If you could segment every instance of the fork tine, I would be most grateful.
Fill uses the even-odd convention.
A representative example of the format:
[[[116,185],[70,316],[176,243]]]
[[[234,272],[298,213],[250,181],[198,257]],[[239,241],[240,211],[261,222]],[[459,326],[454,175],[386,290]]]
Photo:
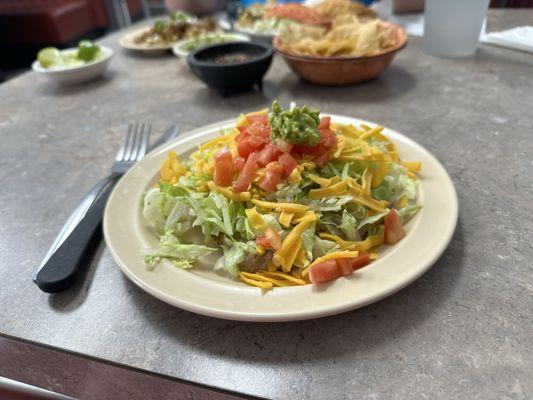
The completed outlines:
[[[130,141],[129,140],[128,145],[125,154],[124,160],[129,161],[129,160],[133,160],[136,155],[136,145],[139,127],[139,124],[135,123],[134,126],[133,130],[133,134]]]
[[[128,124],[128,128],[126,136],[123,141],[116,155],[115,159],[117,162],[120,161],[124,160],[124,159],[126,148],[131,137],[133,128],[132,124]]]
[[[142,130],[141,139],[139,148],[136,160],[138,161],[144,157],[147,151],[150,136],[151,132],[151,125],[149,124],[142,124]]]

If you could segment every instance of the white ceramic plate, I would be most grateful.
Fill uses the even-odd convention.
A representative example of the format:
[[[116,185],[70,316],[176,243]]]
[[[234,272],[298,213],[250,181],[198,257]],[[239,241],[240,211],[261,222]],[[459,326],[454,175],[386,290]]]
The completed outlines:
[[[225,319],[252,321],[285,321],[315,318],[340,313],[370,304],[394,293],[415,280],[431,267],[447,246],[455,229],[458,212],[457,196],[452,181],[442,165],[426,150],[408,138],[387,128],[383,132],[395,142],[403,159],[421,161],[423,166],[420,183],[419,199],[424,208],[406,225],[408,236],[395,246],[381,246],[379,260],[349,276],[318,286],[308,285],[304,286],[275,288],[267,292],[218,275],[207,269],[186,271],[164,262],[150,272],[144,264],[141,249],[157,245],[157,239],[151,232],[143,220],[140,200],[144,191],[157,182],[158,170],[168,150],[172,149],[181,155],[187,154],[199,144],[218,135],[219,129],[231,127],[235,121],[231,120],[196,129],[189,134],[159,148],[136,165],[118,182],[108,202],[104,218],[104,233],[107,244],[114,258],[124,273],[137,285],[154,296],[172,305],[197,313]],[[332,115],[332,122],[377,125],[370,122],[341,116]]]
[[[103,74],[107,68],[114,54],[113,50],[108,47],[99,45],[102,55],[98,59],[79,66],[69,66],[50,69],[42,67],[39,61],[35,60],[32,64],[32,69],[61,84],[77,84],[92,80]],[[67,53],[77,50],[75,49],[66,49],[61,51],[61,53]]]
[[[159,53],[167,51],[171,49],[177,42],[168,42],[157,44],[135,43],[135,38],[151,28],[149,25],[145,27],[141,28],[125,34],[119,40],[119,44],[124,48],[134,51],[149,53]]]
[[[225,41],[222,43],[231,42],[249,42],[250,38],[245,35],[234,33],[229,33],[217,32],[204,36],[214,36],[224,38]],[[190,43],[199,39],[197,38],[188,38],[190,39],[185,39],[178,42],[172,47],[172,51],[175,56],[180,57],[186,57],[192,50],[186,50],[184,47]],[[203,46],[209,46],[209,44],[205,45],[202,45],[193,50],[194,51],[198,49]],[[215,43],[211,43],[214,45]]]

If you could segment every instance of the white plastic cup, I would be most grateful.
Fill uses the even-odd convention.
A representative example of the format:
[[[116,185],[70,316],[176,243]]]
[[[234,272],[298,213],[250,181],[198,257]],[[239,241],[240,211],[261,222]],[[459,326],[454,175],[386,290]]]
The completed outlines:
[[[436,56],[449,57],[466,57],[475,53],[481,30],[488,6],[490,0],[425,0],[425,23],[424,30],[423,49],[425,53]]]

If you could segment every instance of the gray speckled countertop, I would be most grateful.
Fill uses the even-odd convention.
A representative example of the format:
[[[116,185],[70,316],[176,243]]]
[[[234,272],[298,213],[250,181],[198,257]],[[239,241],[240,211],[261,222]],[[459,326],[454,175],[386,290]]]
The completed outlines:
[[[300,82],[278,58],[266,77],[264,93],[253,92],[222,100],[194,78],[183,61],[172,56],[140,57],[123,53],[116,44],[117,35],[103,41],[118,51],[106,78],[84,86],[61,89],[31,71],[0,86],[0,333],[180,378],[250,394],[281,399],[380,399],[401,398],[528,399],[533,395],[533,55],[483,45],[474,58],[452,60],[433,58],[422,54],[420,40],[414,38],[383,75],[372,82],[348,88],[321,88]],[[48,295],[38,291],[30,276],[75,203],[97,179],[105,174],[128,121],[150,121],[158,130],[175,121],[188,129],[231,117],[240,112],[267,106],[273,98],[303,102],[334,113],[353,115],[387,125],[415,139],[440,159],[452,177],[459,195],[460,215],[457,230],[447,251],[428,273],[399,293],[365,308],[329,318],[294,323],[266,324],[227,322],[178,310],[142,292],[123,276],[102,244],[87,274],[91,278],[62,294]],[[489,25],[498,28],[506,21],[533,25],[533,11],[491,12]]]

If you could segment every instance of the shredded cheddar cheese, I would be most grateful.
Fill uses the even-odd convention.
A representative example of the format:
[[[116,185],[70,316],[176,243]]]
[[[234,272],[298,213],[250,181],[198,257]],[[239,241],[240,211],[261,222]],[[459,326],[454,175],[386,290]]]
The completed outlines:
[[[177,154],[173,151],[169,151],[166,157],[161,166],[160,171],[160,176],[162,181],[170,183],[177,183],[178,179],[186,173],[187,169],[182,165],[178,159]]]
[[[281,247],[274,254],[272,262],[277,267],[281,267],[285,271],[289,271],[296,257],[301,246],[301,234],[308,228],[311,223],[316,220],[316,215],[312,212],[308,212],[305,216],[288,234],[282,243]]]
[[[215,191],[221,194],[225,197],[236,202],[250,201],[251,195],[249,191],[245,192],[234,192],[229,189],[217,186],[213,181],[208,181],[207,186],[210,190]]]
[[[250,209],[245,209],[245,213],[250,224],[254,229],[260,230],[264,230],[266,227],[266,225],[262,217],[257,211],[255,208],[248,208]]]
[[[326,233],[320,233],[319,236],[320,238],[333,241],[340,246],[342,250],[361,251],[367,251],[384,243],[384,230],[377,233],[379,234],[368,236],[364,241],[347,241],[335,235],[330,234]]]
[[[339,196],[347,193],[347,181],[343,180],[331,186],[319,189],[313,189],[309,191],[308,197],[311,199],[320,199],[335,196]]]
[[[371,185],[373,176],[373,172],[368,168],[366,168],[363,173],[362,178],[362,190],[361,190],[363,195],[370,195],[371,193]]]
[[[227,136],[220,136],[198,146],[199,150],[204,150],[213,147],[218,146],[222,144],[226,144],[230,139],[230,135],[225,135]]]
[[[413,162],[401,161],[400,163],[405,167],[406,167],[409,172],[415,173],[420,171],[421,169],[421,163],[419,162]]]
[[[279,216],[279,221],[282,226],[286,228],[289,227],[294,216],[294,213],[285,211],[282,211]]]
[[[239,272],[239,278],[244,282],[250,285],[259,287],[263,289],[270,289],[274,286],[272,282],[267,282],[261,281],[254,279],[248,278],[243,272]]]
[[[376,200],[370,196],[368,195],[364,195],[358,194],[352,191],[350,193],[353,199],[352,200],[353,202],[358,203],[371,209],[380,212],[384,211],[386,208],[386,203],[381,201]]]
[[[298,213],[305,212],[309,208],[308,206],[295,203],[277,203],[264,201],[256,199],[251,199],[252,203],[262,208],[269,209],[273,209],[277,211],[285,211],[289,212]]]

